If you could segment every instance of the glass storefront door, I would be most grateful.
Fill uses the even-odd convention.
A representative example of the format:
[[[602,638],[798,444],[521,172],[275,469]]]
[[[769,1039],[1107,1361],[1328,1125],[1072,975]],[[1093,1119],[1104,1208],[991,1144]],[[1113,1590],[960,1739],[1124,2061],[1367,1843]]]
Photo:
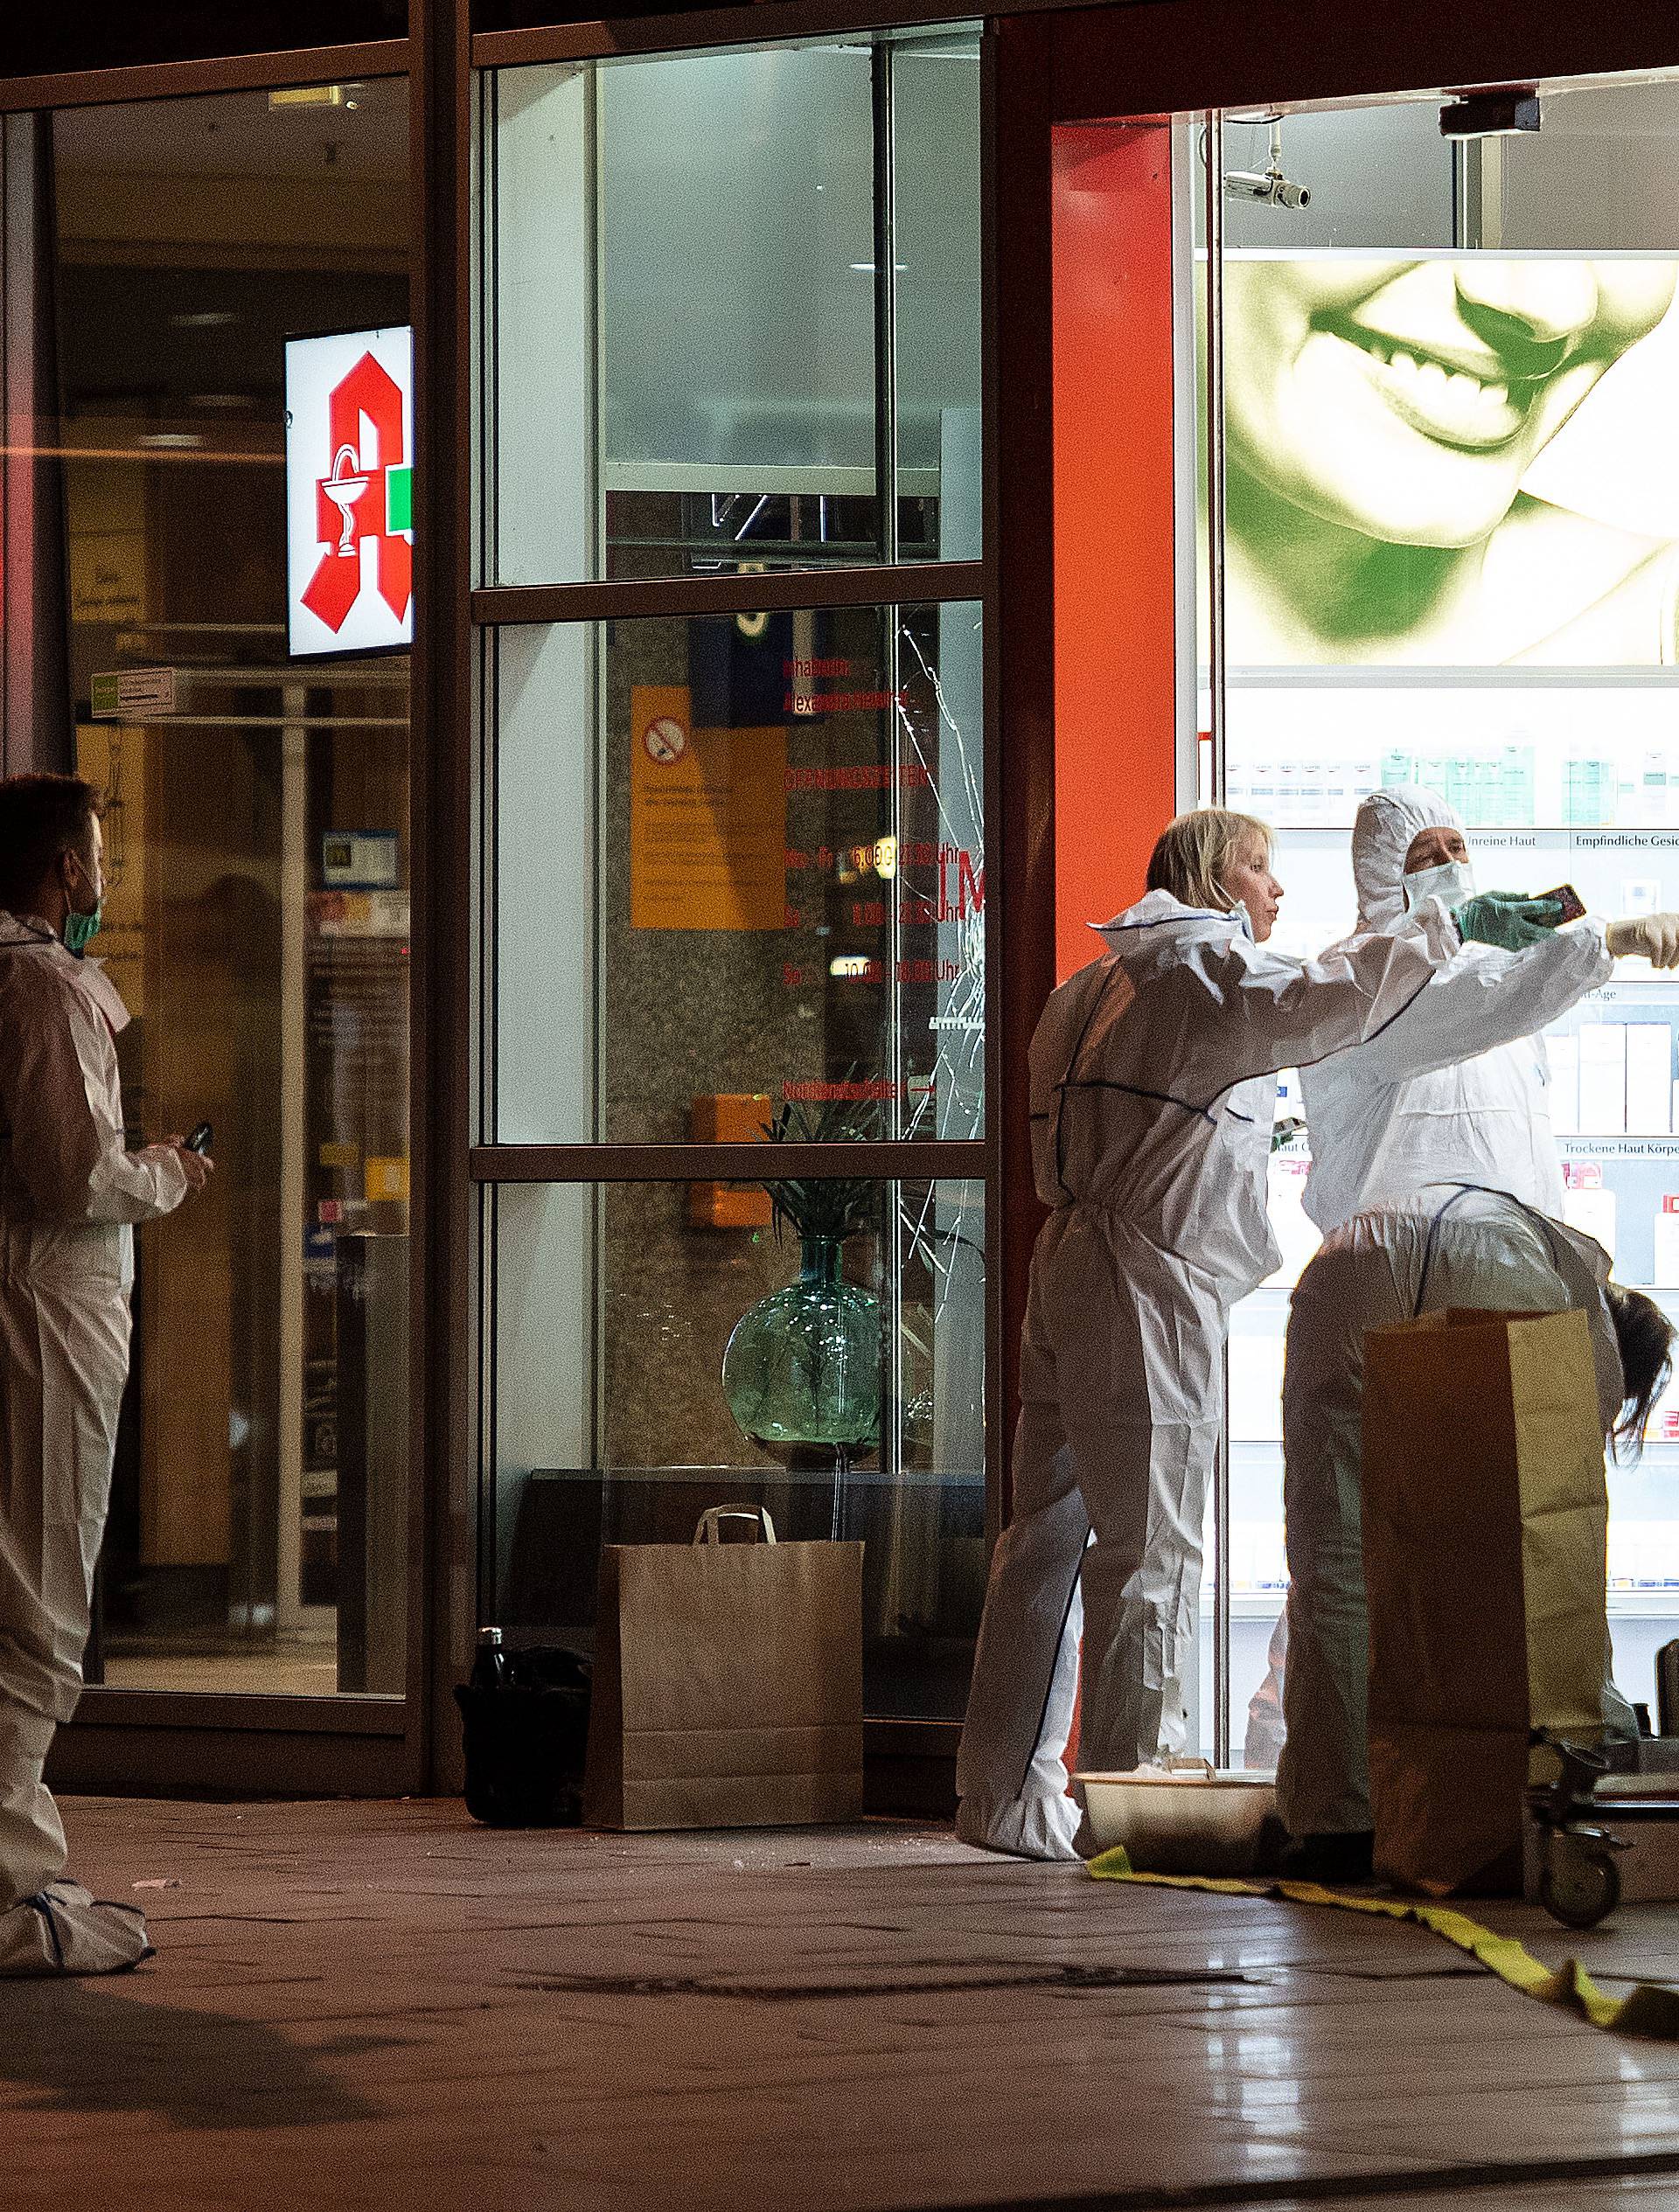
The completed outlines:
[[[107,915],[97,944],[134,1017],[119,1047],[132,1142],[211,1122],[217,1175],[204,1201],[139,1234],[134,1351],[87,1668],[89,1683],[151,1691],[402,1694],[406,1678],[409,875],[408,690],[407,654],[294,659],[287,632],[286,341],[301,334],[406,324],[408,317],[406,82],[395,79],[64,111],[50,125],[50,245],[38,268],[44,399],[63,526],[59,681],[73,766],[108,791]]]
[[[1131,452],[1153,376],[1169,373],[1176,407],[1150,434],[1181,488],[1174,525],[1144,548],[1157,579],[1176,539],[1173,621],[1133,657],[1156,678],[1188,647],[1195,679],[1149,741],[1141,683],[1132,694],[1140,742],[1176,759],[1179,805],[1216,797],[1275,824],[1286,899],[1274,943],[1316,954],[1354,927],[1349,834],[1358,799],[1380,785],[1420,783],[1458,809],[1483,885],[1541,891],[1566,881],[1600,915],[1648,912],[1679,900],[1679,771],[1672,759],[1679,463],[1667,406],[1679,245],[1660,178],[1679,120],[1679,82],[1670,77],[1542,86],[1540,131],[1456,142],[1442,134],[1439,97],[1298,113],[1177,117],[1168,159],[1159,119],[1058,128],[1055,188],[1070,191],[1056,312],[1099,319],[1130,286],[1131,383],[1124,409],[1091,400],[1078,363],[1057,364],[1057,422],[1080,426],[1083,464],[1098,474]],[[1299,1202],[1312,1154],[1296,1075],[1282,1082],[1270,1203],[1284,1263],[1233,1316],[1227,1464],[1207,1518],[1202,1650],[1203,1749],[1240,1759],[1287,1582],[1281,1506],[1280,1382],[1290,1291],[1319,1240]],[[1634,961],[1533,1046],[1566,1179],[1566,1217],[1602,1241],[1620,1278],[1678,1311],[1679,1134],[1672,984]],[[1652,1654],[1679,1630],[1677,1523],[1662,1500],[1679,1419],[1664,1402],[1640,1464],[1611,1470],[1610,1601],[1618,1678],[1631,1698],[1653,1699]],[[1105,733],[1074,683],[1057,691],[1062,789],[1104,771]],[[1174,259],[1170,323],[1139,311],[1166,250]],[[1091,888],[1058,851],[1062,908]],[[1088,621],[1057,642],[1079,669]],[[1110,908],[1139,887],[1114,882]]]
[[[761,1501],[793,1534],[867,1539],[866,1707],[881,1720],[959,1718],[985,1579],[987,1427],[986,807],[979,418],[979,39],[963,31],[502,72],[483,84],[480,504],[482,1127],[483,1431],[480,1613],[517,1638],[589,1639],[601,1542],[686,1539],[707,1505]]]
[[[1481,883],[1542,890],[1567,880],[1596,914],[1637,914],[1679,901],[1679,811],[1668,799],[1674,732],[1679,460],[1668,400],[1679,326],[1672,311],[1679,236],[1662,181],[1679,122],[1679,80],[1542,86],[1539,132],[1453,143],[1441,137],[1439,100],[1288,117],[1285,166],[1313,195],[1305,209],[1228,202],[1223,270],[1226,793],[1278,824],[1289,897],[1278,936],[1292,950],[1316,950],[1349,929],[1355,909],[1347,836],[1359,796],[1381,784],[1420,783],[1458,810]],[[1679,1255],[1667,1225],[1679,1214],[1672,982],[1634,961],[1535,1043],[1567,1184],[1566,1215],[1610,1251],[1618,1277],[1679,1314]],[[1237,1747],[1283,1584],[1277,1395],[1289,1288],[1317,1240],[1298,1202],[1309,1158],[1310,1129],[1276,1153],[1271,1181],[1285,1264],[1237,1316],[1231,1353],[1232,1515],[1225,1553],[1232,1622],[1231,1740]],[[1663,1405],[1640,1465],[1610,1471],[1610,1599],[1617,1678],[1630,1698],[1654,1701],[1653,1652],[1679,1630],[1679,1520],[1669,1504],[1679,1414]],[[1226,167],[1263,170],[1269,127],[1225,119]]]

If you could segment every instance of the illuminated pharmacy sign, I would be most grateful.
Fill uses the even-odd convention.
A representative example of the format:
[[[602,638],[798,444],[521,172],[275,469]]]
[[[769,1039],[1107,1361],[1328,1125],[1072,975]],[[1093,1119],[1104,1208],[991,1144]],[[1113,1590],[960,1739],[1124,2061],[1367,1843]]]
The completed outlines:
[[[413,636],[413,351],[411,330],[405,325],[289,340],[285,350],[289,644],[293,656],[354,653],[404,646]]]

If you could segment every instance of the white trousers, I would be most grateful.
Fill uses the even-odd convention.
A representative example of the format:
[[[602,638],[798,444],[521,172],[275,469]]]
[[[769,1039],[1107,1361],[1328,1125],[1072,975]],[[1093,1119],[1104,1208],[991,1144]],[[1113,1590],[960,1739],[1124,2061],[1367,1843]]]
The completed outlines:
[[[1368,1620],[1362,1544],[1362,1417],[1365,1331],[1411,1318],[1429,1224],[1425,1217],[1391,1228],[1392,1249],[1371,1242],[1330,1242],[1310,1263],[1293,1294],[1287,1332],[1283,1397],[1285,1531],[1290,1578],[1282,1692],[1285,1729],[1278,1775],[1278,1812],[1294,1836],[1365,1831],[1373,1826],[1368,1784]],[[1569,1288],[1548,1257],[1542,1233],[1513,1207],[1505,1221],[1443,1221],[1428,1264],[1425,1311],[1456,1307],[1560,1311],[1569,1304]],[[1635,1727],[1628,1707],[1608,1680],[1606,1650],[1605,1719],[1626,1733]]]
[[[1061,1759],[1070,1733],[1083,1630],[1079,1762],[1089,1770],[1126,1770],[1164,1751],[1188,1749],[1197,1731],[1194,1694],[1203,1510],[1222,1426],[1225,1302],[1209,1279],[1148,1244],[1111,1214],[1070,1207],[1051,1217],[1035,1249],[1021,1353],[1021,1410],[1014,1443],[1013,1516],[993,1557],[958,1765],[958,1832],[967,1840],[1040,1857],[1070,1857],[1077,1819]]]
[[[1275,1624],[1267,1649],[1267,1673],[1248,1705],[1243,1762],[1249,1770],[1274,1771],[1278,1764],[1285,1735],[1283,1701],[1288,1643],[1288,1617],[1285,1604]]]
[[[118,1413],[128,1366],[129,1324],[128,1295],[115,1272],[108,1281],[69,1263],[60,1249],[43,1261],[27,1226],[0,1222],[0,1916],[41,1891],[65,1871],[63,1826],[41,1775],[57,1725],[73,1715],[81,1687],[81,1660],[89,1630],[92,1582],[108,1504]]]

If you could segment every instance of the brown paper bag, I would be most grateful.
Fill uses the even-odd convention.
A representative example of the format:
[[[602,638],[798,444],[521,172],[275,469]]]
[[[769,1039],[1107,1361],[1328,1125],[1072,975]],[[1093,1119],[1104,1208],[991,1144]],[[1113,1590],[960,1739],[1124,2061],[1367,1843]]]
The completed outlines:
[[[861,1542],[777,1542],[769,1513],[744,1507],[714,1509],[703,1516],[693,1545],[608,1546],[600,1568],[598,1624],[583,1805],[584,1825],[625,1829],[719,1827],[841,1821],[862,1812]],[[719,1520],[738,1516],[762,1522],[766,1541],[717,1541]]]
[[[1587,1319],[1579,1311],[1536,1315],[1453,1310],[1367,1333],[1362,1419],[1362,1531],[1369,1631],[1369,1773],[1377,1871],[1391,1880],[1429,1892],[1520,1890],[1522,1816],[1532,1727],[1592,1737],[1600,1727],[1607,1641],[1606,1596],[1607,1499],[1602,1432]]]

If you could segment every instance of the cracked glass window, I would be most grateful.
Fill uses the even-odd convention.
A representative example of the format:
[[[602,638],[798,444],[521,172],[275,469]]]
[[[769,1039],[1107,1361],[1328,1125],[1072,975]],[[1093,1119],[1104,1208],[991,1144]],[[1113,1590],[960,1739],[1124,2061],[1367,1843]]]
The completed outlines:
[[[985,900],[980,609],[973,602],[632,620],[502,630],[492,650],[494,706],[499,734],[491,807],[495,880],[494,1137],[502,1143],[754,1141],[767,1131],[819,1139],[973,1138],[984,1134]]]

